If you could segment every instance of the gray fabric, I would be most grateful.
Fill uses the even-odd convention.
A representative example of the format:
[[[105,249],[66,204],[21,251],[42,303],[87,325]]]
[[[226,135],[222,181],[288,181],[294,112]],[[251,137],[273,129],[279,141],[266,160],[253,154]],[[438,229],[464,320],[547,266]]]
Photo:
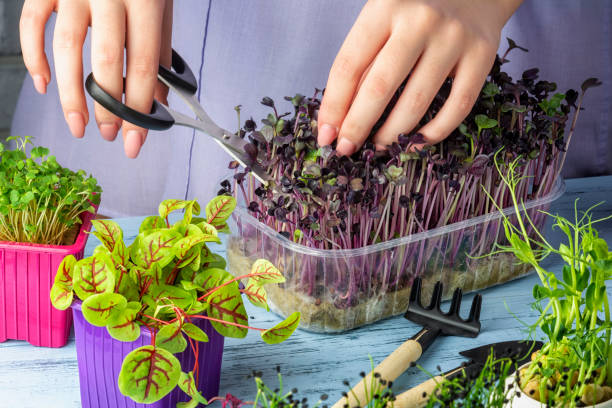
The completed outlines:
[[[296,93],[311,94],[315,87],[323,87],[333,58],[364,2],[353,0],[248,0],[175,0],[174,46],[186,59],[199,78],[202,104],[220,125],[233,129],[237,127],[234,106],[241,104],[243,120],[251,116],[261,118],[266,109],[258,103],[262,96],[270,96],[282,104],[282,96]],[[137,160],[125,159],[121,140],[109,144],[100,137],[95,126],[90,125],[83,140],[73,139],[64,121],[54,80],[50,85],[46,96],[36,95],[30,81],[25,81],[13,123],[12,133],[34,135],[37,143],[50,147],[62,164],[91,172],[99,179],[104,190],[101,213],[116,216],[152,213],[163,198],[197,198],[203,203],[216,193],[219,181],[227,171],[228,156],[211,140],[188,129],[178,127],[166,132],[151,132]],[[544,78],[558,82],[560,90],[578,88],[583,79],[595,75],[604,81],[604,86],[589,91],[564,172],[567,177],[612,173],[612,130],[609,125],[612,106],[612,54],[610,50],[612,5],[608,0],[526,0],[504,30],[503,35],[530,49],[530,53],[513,52],[508,68],[514,76],[533,66],[541,67]],[[88,42],[85,47],[85,73],[90,72]],[[47,50],[51,60],[51,23],[47,30]],[[175,98],[170,98],[171,106],[181,106]],[[90,123],[94,123],[90,100]],[[507,48],[504,39],[500,50]]]

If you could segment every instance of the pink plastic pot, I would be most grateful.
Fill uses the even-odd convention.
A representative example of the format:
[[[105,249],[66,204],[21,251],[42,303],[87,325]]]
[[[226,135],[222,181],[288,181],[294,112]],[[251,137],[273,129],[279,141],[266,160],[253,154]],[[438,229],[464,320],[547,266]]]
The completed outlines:
[[[0,343],[10,339],[26,341],[35,346],[50,347],[63,347],[67,341],[72,321],[71,310],[59,311],[52,306],[49,294],[59,265],[66,255],[74,255],[78,260],[82,258],[94,214],[86,212],[81,215],[82,224],[74,245],[48,245],[8,242],[0,241]]]
[[[183,402],[189,400],[188,396],[177,387],[172,392],[162,399],[152,404],[139,404],[121,394],[117,384],[118,378],[124,358],[128,353],[137,348],[151,344],[151,333],[145,328],[141,328],[141,335],[135,342],[123,342],[113,339],[108,333],[106,327],[96,327],[87,322],[81,313],[81,301],[75,301],[72,306],[73,313],[82,408],[175,408],[177,402]],[[199,377],[196,385],[205,398],[209,399],[218,395],[224,341],[224,337],[217,333],[209,322],[203,319],[194,319],[193,323],[207,333],[210,340],[206,343],[199,343]],[[184,352],[176,355],[179,360],[184,371],[192,368],[196,359],[189,346]]]

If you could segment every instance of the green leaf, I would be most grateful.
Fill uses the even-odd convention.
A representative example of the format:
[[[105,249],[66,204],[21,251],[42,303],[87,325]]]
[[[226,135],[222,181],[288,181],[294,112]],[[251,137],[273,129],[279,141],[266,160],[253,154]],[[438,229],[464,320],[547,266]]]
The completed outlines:
[[[559,244],[559,251],[562,258],[566,264],[573,264],[573,255],[569,247],[563,244]]]
[[[126,298],[119,294],[113,293],[94,294],[82,302],[82,313],[86,320],[91,324],[99,327],[106,326],[111,318],[119,315],[127,306],[127,302]]]
[[[494,83],[490,82],[486,82],[486,83],[482,90],[482,94],[487,97],[492,97],[500,93],[498,85]]]
[[[55,284],[59,284],[64,286],[68,289],[72,290],[73,284],[73,269],[77,261],[73,255],[67,255],[61,262],[56,273],[54,281]]]
[[[118,383],[121,393],[129,397],[138,403],[150,404],[161,399],[172,391],[178,383],[180,377],[181,369],[179,360],[173,355],[166,350],[149,345],[137,349],[129,353],[124,359],[118,379]]]
[[[74,293],[72,289],[60,283],[56,283],[52,287],[50,291],[50,299],[52,304],[56,309],[61,310],[65,310],[69,308],[72,303],[73,299]]]
[[[208,268],[216,268],[223,269],[225,268],[227,264],[225,258],[218,254],[212,253],[211,252],[211,257],[209,257],[207,262],[201,261],[203,266],[204,265]]]
[[[163,267],[170,263],[175,254],[173,247],[176,242],[180,239],[180,235],[176,231],[165,229],[151,232],[140,238],[137,246],[132,251],[132,260],[139,266],[149,269],[152,265],[156,263]]]
[[[207,241],[220,243],[220,240],[218,238],[218,231],[216,227],[206,222],[201,222],[195,225],[202,231],[202,232],[206,237]]]
[[[130,302],[125,309],[120,312],[109,319],[107,326],[108,333],[114,338],[120,341],[127,342],[131,342],[137,340],[140,336],[141,331],[140,326],[136,321],[137,314],[140,309],[140,306],[138,302]]]
[[[165,220],[159,216],[150,216],[145,218],[141,224],[139,229],[139,233],[159,229],[167,227]]]
[[[206,333],[200,328],[194,324],[190,323],[184,323],[182,329],[185,334],[192,339],[196,341],[203,342],[208,342],[209,339]]]
[[[84,300],[91,296],[96,294],[113,292],[115,282],[113,265],[109,257],[101,254],[98,254],[81,260],[76,263],[73,268],[73,284],[76,295],[82,300]]]
[[[245,326],[248,324],[248,317],[242,299],[237,281],[226,284],[234,279],[232,275],[222,269],[214,268],[208,268],[197,275],[194,281],[195,284],[202,287],[205,294],[210,294],[203,300],[209,305],[207,313],[209,317],[232,323],[236,323]],[[210,322],[216,330],[225,337],[244,338],[247,333],[247,329],[243,327],[239,327],[224,323],[212,321]],[[219,287],[224,284],[227,286]]]
[[[196,215],[200,213],[200,205],[195,201],[177,200],[173,199],[162,201],[159,205],[159,217],[166,218],[171,212],[184,209],[186,214],[188,210],[190,215],[187,225],[191,219],[191,214],[196,214]]]
[[[114,221],[110,220],[92,220],[92,224],[95,229],[92,234],[98,238],[111,253],[118,242],[123,241],[123,233],[118,223]]]
[[[200,403],[195,399],[193,397],[192,399],[186,402],[178,402],[176,406],[178,408],[197,408]]]
[[[194,377],[193,372],[186,373],[181,371],[181,373],[178,384],[181,390],[191,397],[193,402],[194,400],[197,404],[192,406],[196,408],[198,403],[204,404],[208,404],[208,401],[201,395],[196,386]]]
[[[187,347],[187,342],[181,331],[180,322],[176,320],[176,322],[164,325],[157,333],[155,339],[155,345],[162,348],[174,354],[183,352]]]
[[[281,272],[269,261],[265,259],[258,259],[252,264],[251,274],[257,274],[257,276],[252,276],[250,279],[252,282],[261,286],[272,283],[281,283],[285,282],[285,279]]]
[[[497,120],[489,118],[488,116],[481,114],[475,116],[475,122],[478,128],[481,129],[487,129],[496,127],[498,124]]]
[[[205,211],[206,211],[207,223],[215,226],[222,225],[229,217],[235,208],[237,203],[234,197],[228,196],[222,195],[224,196],[218,196],[212,199],[207,205]]]
[[[184,310],[186,310],[197,300],[194,291],[188,291],[176,286],[172,286],[163,284],[158,286],[151,286],[149,293],[152,298],[157,304],[170,305],[174,305]]]
[[[269,310],[267,302],[268,297],[266,292],[263,286],[258,283],[253,281],[251,277],[242,293],[246,295],[250,302],[255,306],[263,308]]]
[[[276,344],[280,343],[289,338],[299,325],[300,319],[300,312],[294,312],[283,321],[271,328],[262,332],[261,336],[264,341],[268,344]]]

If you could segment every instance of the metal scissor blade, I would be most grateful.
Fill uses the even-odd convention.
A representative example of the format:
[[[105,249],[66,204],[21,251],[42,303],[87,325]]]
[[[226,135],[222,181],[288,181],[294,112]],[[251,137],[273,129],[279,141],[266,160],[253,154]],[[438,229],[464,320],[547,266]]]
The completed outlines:
[[[248,142],[234,134],[219,127],[213,122],[209,120],[207,121],[197,120],[181,113],[167,108],[174,119],[176,124],[190,127],[200,131],[205,134],[211,137],[234,159],[245,168],[249,168],[251,173],[261,182],[266,185],[270,177],[263,168],[253,161],[253,160],[247,153],[244,148]]]

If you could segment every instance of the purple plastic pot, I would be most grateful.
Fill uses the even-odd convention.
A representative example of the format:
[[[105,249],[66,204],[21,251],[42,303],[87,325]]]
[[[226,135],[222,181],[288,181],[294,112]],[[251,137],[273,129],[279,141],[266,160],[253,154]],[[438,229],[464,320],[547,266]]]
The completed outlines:
[[[83,408],[175,408],[177,402],[186,401],[190,398],[178,387],[160,401],[152,404],[140,404],[125,396],[119,390],[117,382],[124,357],[133,350],[139,347],[151,344],[151,336],[147,329],[141,330],[141,337],[132,343],[123,342],[113,339],[108,333],[106,327],[96,327],[87,322],[81,313],[81,301],[75,301],[72,306],[80,383],[81,403]],[[198,388],[207,399],[217,396],[218,392],[224,341],[224,337],[217,333],[209,322],[204,319],[194,319],[194,323],[208,334],[209,342],[199,344],[199,368]],[[189,346],[186,351],[177,355],[183,369],[189,370],[193,366],[195,357]]]

